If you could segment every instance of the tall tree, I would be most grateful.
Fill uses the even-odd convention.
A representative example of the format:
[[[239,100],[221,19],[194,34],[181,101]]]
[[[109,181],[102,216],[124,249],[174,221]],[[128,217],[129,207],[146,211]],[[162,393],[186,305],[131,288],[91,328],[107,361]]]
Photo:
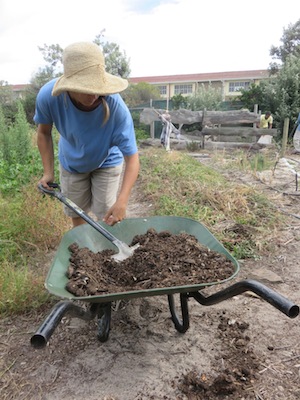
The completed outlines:
[[[130,59],[127,58],[125,51],[121,51],[119,45],[113,42],[108,42],[103,39],[103,34],[104,30],[102,30],[100,34],[94,39],[94,43],[101,47],[105,60],[106,67],[106,71],[114,75],[119,76],[123,78],[128,78],[131,72],[130,67]]]
[[[38,47],[38,49],[42,52],[44,60],[50,65],[55,68],[56,66],[61,64],[62,58],[62,54],[63,50],[61,46],[58,44],[54,44],[50,45],[44,44],[44,47]]]
[[[187,103],[187,108],[194,111],[206,109],[209,110],[220,110],[222,101],[222,94],[220,88],[214,88],[211,84],[207,85],[201,84],[197,90],[193,95],[186,97]]]
[[[152,99],[160,99],[160,93],[158,88],[148,83],[144,82],[141,82],[137,84],[130,84],[128,88],[123,92],[122,91],[122,96],[128,106],[132,108],[147,103]]]
[[[300,58],[300,18],[295,24],[289,24],[287,28],[283,30],[283,34],[280,40],[282,44],[280,46],[276,46],[272,45],[270,50],[270,54],[274,60],[280,60],[283,65],[286,61],[288,56],[293,55]],[[271,72],[276,73],[280,66],[280,64],[275,61],[270,64],[270,68]]]
[[[265,91],[266,95],[273,99],[274,103],[273,104],[275,116],[277,121],[280,121],[280,126],[282,127],[285,117],[290,119],[290,129],[291,131],[298,116],[300,109],[300,58],[292,54],[287,57],[283,66],[279,71],[275,78],[271,79],[265,86]]]

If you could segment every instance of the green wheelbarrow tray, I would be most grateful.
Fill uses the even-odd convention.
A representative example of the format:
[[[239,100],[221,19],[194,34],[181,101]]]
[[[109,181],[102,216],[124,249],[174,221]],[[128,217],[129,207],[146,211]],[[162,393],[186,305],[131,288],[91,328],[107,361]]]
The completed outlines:
[[[99,252],[106,249],[117,250],[115,246],[92,227],[87,224],[82,225],[71,230],[64,235],[61,242],[51,268],[47,277],[45,285],[47,290],[58,297],[75,300],[82,300],[90,302],[104,302],[130,298],[160,295],[182,292],[197,291],[204,287],[222,283],[232,278],[238,273],[239,269],[238,263],[216,238],[211,234],[207,228],[200,223],[190,219],[179,217],[166,216],[164,217],[134,218],[130,219],[126,219],[112,227],[106,227],[111,233],[126,243],[130,244],[134,236],[145,234],[149,228],[153,228],[158,232],[167,230],[173,234],[178,234],[184,232],[195,236],[198,241],[212,250],[225,255],[234,264],[234,273],[228,278],[222,281],[207,283],[201,283],[194,285],[131,291],[94,296],[80,297],[73,295],[65,289],[68,280],[66,274],[69,264],[70,253],[68,249],[69,245],[75,242],[81,247],[85,247],[94,252]]]
[[[65,288],[68,281],[66,274],[69,264],[70,253],[68,249],[70,244],[76,243],[81,247],[86,247],[95,253],[108,249],[118,250],[111,242],[90,225],[86,224],[77,227],[66,233],[63,237],[46,279],[45,284],[46,289],[52,294],[63,299],[55,305],[49,314],[31,339],[31,345],[36,348],[41,348],[45,346],[64,315],[68,313],[72,316],[88,321],[97,318],[98,331],[97,336],[101,342],[105,342],[109,336],[111,316],[111,305],[113,301],[150,296],[167,295],[171,318],[177,331],[184,334],[189,328],[189,322],[188,299],[192,298],[202,305],[207,306],[213,305],[247,291],[251,291],[289,317],[294,319],[299,313],[299,307],[278,293],[261,283],[254,280],[245,280],[229,285],[213,294],[206,296],[200,291],[206,287],[224,283],[234,278],[239,273],[239,264],[234,258],[210,232],[207,228],[200,223],[187,218],[172,216],[155,216],[147,218],[129,218],[111,227],[106,228],[114,235],[124,242],[130,244],[134,236],[145,234],[148,229],[152,228],[159,232],[167,230],[173,234],[179,234],[183,232],[193,235],[200,243],[217,252],[224,254],[226,258],[232,261],[234,268],[232,275],[228,278],[219,282],[202,283],[186,286],[178,286],[145,290],[135,290],[96,296],[78,297],[71,294]],[[88,304],[88,308],[79,305],[82,301]],[[176,293],[180,301],[175,302]],[[179,309],[181,316],[177,316]]]

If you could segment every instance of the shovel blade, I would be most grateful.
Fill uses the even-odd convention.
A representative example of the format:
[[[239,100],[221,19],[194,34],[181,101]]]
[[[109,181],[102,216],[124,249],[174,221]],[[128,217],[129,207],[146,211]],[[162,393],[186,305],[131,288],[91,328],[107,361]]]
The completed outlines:
[[[112,254],[112,259],[113,259],[118,262],[121,262],[132,256],[134,252],[140,245],[139,243],[138,243],[131,247],[126,244],[127,243],[119,242],[118,240],[118,243],[114,242],[114,244],[118,247],[119,251],[119,252],[113,255]]]

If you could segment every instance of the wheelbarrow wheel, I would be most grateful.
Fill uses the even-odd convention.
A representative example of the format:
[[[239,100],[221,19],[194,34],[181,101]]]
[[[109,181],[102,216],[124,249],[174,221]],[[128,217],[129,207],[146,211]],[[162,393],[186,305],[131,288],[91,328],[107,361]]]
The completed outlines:
[[[97,337],[100,342],[105,342],[108,340],[110,328],[111,312],[111,303],[109,302],[110,303],[99,304],[98,309],[97,315],[98,317],[98,323],[97,321],[98,328]]]

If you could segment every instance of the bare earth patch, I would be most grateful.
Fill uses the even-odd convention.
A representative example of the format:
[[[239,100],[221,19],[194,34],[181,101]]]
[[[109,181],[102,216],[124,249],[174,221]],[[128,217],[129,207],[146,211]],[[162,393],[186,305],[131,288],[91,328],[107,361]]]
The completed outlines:
[[[292,320],[249,291],[215,305],[206,307],[189,298],[190,327],[184,335],[176,331],[171,319],[166,296],[145,297],[119,302],[113,306],[109,339],[104,344],[98,341],[96,333],[96,319],[89,322],[67,316],[59,324],[46,347],[42,349],[33,349],[30,344],[30,338],[50,311],[51,307],[35,313],[0,320],[0,398],[4,400],[24,399],[63,400],[83,399],[88,400],[193,400],[212,399],[295,400],[300,398],[299,380],[300,372],[300,332],[299,317]],[[295,175],[285,175],[282,181],[276,172],[271,181],[266,182],[238,173],[230,178],[256,187],[266,193],[273,202],[286,216],[286,227],[272,239],[271,252],[262,252],[261,258],[240,261],[241,270],[234,282],[249,278],[258,280],[299,305],[300,301],[299,280],[300,239],[299,196],[283,194],[295,192]],[[134,209],[129,216],[147,216],[152,206],[138,201],[138,192],[131,200]],[[224,284],[203,290],[203,294],[210,294],[224,288]],[[292,158],[300,162],[300,157],[294,154]]]

